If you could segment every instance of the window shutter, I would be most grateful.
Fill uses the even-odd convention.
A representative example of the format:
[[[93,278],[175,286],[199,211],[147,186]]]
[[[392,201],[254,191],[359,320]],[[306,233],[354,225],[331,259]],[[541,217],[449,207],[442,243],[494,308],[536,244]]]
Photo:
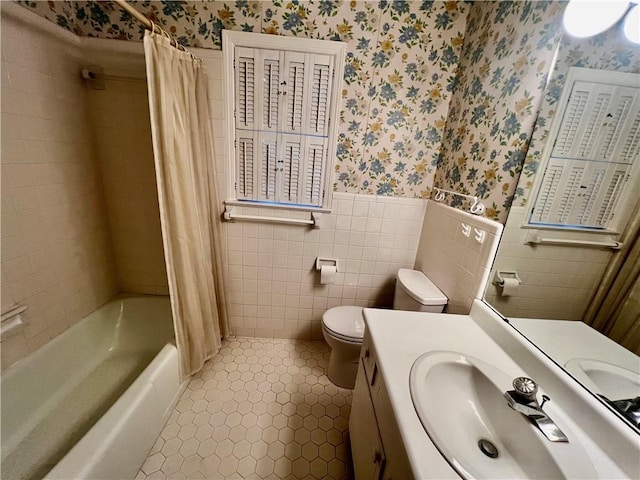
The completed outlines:
[[[549,221],[551,210],[560,181],[564,166],[556,164],[549,164],[546,171],[538,196],[534,209],[532,217],[532,221],[543,223],[550,223]]]
[[[552,152],[553,157],[623,162],[628,163],[633,160],[632,145],[637,149],[640,139],[640,108],[639,89],[606,84],[575,81]]]
[[[604,197],[602,201],[595,220],[596,224],[601,227],[606,227],[609,222],[612,218],[616,207],[620,199],[620,195],[623,189],[624,184],[626,180],[626,171],[622,169],[618,169],[613,172],[607,184],[607,187],[604,191]]]
[[[326,143],[319,138],[314,138],[309,140],[307,148],[305,194],[305,203],[314,205],[318,205],[322,203],[323,193],[323,183],[326,155]]]
[[[627,183],[640,143],[640,88],[590,81],[582,74],[584,79],[572,82],[566,105],[558,113],[561,119],[546,168],[530,218],[530,223],[583,228],[607,229]]]
[[[268,202],[314,206],[322,207],[327,169],[326,161],[329,142],[330,112],[332,104],[334,56],[329,55],[255,48],[235,47],[235,125],[237,157],[236,176],[236,198]]]
[[[246,198],[251,199],[256,191],[255,186],[256,178],[254,174],[255,170],[255,138],[252,132],[242,132],[243,134],[237,137],[236,144],[236,165],[237,169],[236,174],[236,193],[238,198]]]
[[[602,162],[587,162],[579,160],[550,159],[531,218],[532,222],[545,224],[595,228],[605,228],[612,217],[628,176],[631,166],[618,164],[609,164]]]
[[[277,201],[276,192],[278,171],[280,167],[278,161],[279,155],[276,135],[272,134],[260,134],[260,158],[259,181],[260,189],[258,199],[273,202]]]
[[[285,140],[283,143],[283,148],[282,195],[281,201],[288,203],[303,203],[300,193],[301,168],[303,148],[303,137],[290,135],[285,135]]]
[[[621,149],[620,160],[624,163],[632,163],[635,156],[640,149],[640,109],[636,109],[636,114],[635,118],[629,127],[629,131],[627,135],[621,143],[622,144]]]
[[[326,136],[328,132],[328,124],[329,118],[328,111],[330,103],[329,98],[331,87],[333,67],[331,57],[318,55],[310,55],[310,62],[312,66],[312,77],[311,100],[308,127],[310,134]]]
[[[305,54],[290,52],[287,56],[288,57],[285,63],[286,87],[286,113],[283,118],[284,122],[281,130],[288,132],[302,133],[303,121],[305,114],[306,104],[305,99],[308,95],[304,87],[309,84],[305,77],[307,70],[305,63]]]
[[[282,66],[281,52],[268,50],[260,50],[260,75],[262,79],[262,86],[261,97],[258,101],[261,106],[262,113],[261,118],[262,125],[260,129],[267,131],[277,131],[279,126],[280,114],[281,64]]]
[[[255,54],[255,50],[248,48],[235,48],[235,108],[236,128],[250,129],[255,127],[255,102],[256,98],[255,85],[255,71],[256,67]]]

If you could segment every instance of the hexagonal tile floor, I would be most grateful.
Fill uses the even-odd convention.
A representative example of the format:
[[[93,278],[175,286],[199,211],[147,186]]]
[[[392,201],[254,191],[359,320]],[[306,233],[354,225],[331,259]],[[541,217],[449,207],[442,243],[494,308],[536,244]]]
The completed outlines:
[[[189,384],[171,417],[135,479],[326,479],[352,479],[351,458],[347,430],[352,391],[333,386],[325,375],[329,354],[329,347],[322,342],[243,338],[223,342],[221,350]]]

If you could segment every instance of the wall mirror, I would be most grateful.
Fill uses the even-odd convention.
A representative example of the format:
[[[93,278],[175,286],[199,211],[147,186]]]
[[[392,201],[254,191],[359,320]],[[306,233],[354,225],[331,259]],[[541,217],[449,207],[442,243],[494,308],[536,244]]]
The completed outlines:
[[[640,46],[626,39],[619,24],[605,32],[587,39],[565,35],[558,48],[518,186],[486,290],[484,299],[519,331],[636,429],[640,428],[640,214],[638,170],[640,166]],[[577,69],[588,77],[575,79]],[[615,80],[620,78],[626,85],[615,85]]]

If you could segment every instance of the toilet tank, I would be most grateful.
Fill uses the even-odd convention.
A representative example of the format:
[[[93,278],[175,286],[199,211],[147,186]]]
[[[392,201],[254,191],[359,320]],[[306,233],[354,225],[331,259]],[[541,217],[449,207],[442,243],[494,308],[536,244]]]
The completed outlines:
[[[424,273],[415,270],[405,269],[400,269],[397,275],[393,306],[394,310],[417,311],[437,313],[442,313],[447,302],[447,298]]]

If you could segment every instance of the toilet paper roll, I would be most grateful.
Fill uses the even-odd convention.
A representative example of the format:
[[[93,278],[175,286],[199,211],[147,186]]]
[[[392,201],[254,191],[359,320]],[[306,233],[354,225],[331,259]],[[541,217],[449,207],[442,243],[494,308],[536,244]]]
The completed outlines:
[[[516,295],[518,287],[520,283],[518,279],[514,278],[508,278],[503,280],[501,296],[505,297],[507,296]]]
[[[330,266],[326,265],[321,267],[321,279],[320,283],[324,285],[327,284],[334,284],[337,272],[337,266]]]

